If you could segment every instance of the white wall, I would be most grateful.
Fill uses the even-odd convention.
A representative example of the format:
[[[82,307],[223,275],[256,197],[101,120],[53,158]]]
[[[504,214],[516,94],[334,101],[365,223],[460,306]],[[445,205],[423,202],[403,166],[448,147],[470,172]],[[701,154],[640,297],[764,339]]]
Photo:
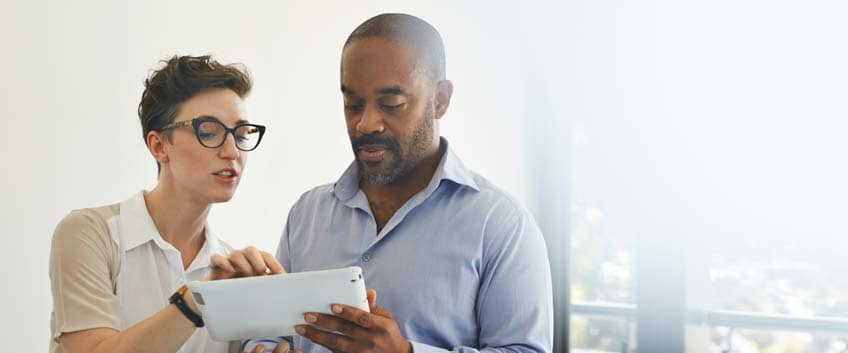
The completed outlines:
[[[524,142],[526,125],[521,64],[527,60],[518,22],[513,21],[514,5],[482,3],[372,1],[361,3],[323,1],[303,2],[160,1],[114,2],[16,1],[3,4],[0,13],[0,66],[2,73],[0,117],[4,123],[2,143],[3,161],[2,186],[3,290],[0,294],[0,336],[4,351],[46,351],[48,342],[51,301],[47,269],[50,240],[54,226],[69,210],[114,203],[155,184],[155,165],[143,145],[136,110],[146,75],[160,60],[175,54],[212,54],[224,62],[244,62],[255,77],[255,87],[247,103],[251,120],[266,124],[270,130],[259,149],[251,153],[244,178],[234,200],[214,207],[209,223],[235,246],[254,244],[273,252],[288,210],[299,195],[313,186],[334,181],[352,159],[344,125],[338,77],[340,50],[349,32],[365,19],[382,12],[409,12],[430,21],[442,34],[446,45],[449,77],[456,85],[451,108],[442,124],[442,133],[468,165],[524,200],[527,194]]]

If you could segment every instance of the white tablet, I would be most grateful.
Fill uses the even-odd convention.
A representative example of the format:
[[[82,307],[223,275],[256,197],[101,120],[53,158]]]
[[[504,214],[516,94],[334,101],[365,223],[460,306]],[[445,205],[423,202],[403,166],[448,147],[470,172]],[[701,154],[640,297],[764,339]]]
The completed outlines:
[[[346,304],[369,312],[366,296],[366,288],[360,267],[350,267],[339,269],[211,281],[191,281],[188,286],[199,309],[212,340],[225,341],[265,337],[288,336],[295,335],[294,325],[305,324],[303,316],[306,312],[330,313],[330,304]]]

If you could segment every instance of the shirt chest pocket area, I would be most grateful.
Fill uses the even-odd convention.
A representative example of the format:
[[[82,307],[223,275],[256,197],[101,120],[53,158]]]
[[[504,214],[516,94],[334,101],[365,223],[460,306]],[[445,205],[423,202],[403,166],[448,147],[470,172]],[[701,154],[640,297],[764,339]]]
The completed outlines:
[[[163,284],[160,278],[159,272],[155,265],[141,264],[134,260],[131,255],[123,259],[121,268],[117,276],[116,294],[118,298],[121,324],[121,329],[123,330],[151,316],[162,309],[168,302],[169,291],[163,290]]]

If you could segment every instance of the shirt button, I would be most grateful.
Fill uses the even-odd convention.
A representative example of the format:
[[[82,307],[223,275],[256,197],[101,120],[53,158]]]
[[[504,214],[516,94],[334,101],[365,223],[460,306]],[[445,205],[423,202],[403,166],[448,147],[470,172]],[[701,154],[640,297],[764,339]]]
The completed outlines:
[[[372,256],[370,253],[366,253],[362,255],[362,261],[365,262],[369,262],[371,260]]]

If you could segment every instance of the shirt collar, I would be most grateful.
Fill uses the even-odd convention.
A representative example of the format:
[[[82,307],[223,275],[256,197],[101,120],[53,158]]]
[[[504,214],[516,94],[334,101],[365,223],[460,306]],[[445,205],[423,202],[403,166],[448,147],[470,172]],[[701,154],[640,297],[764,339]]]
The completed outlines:
[[[467,168],[450,147],[448,141],[444,137],[440,137],[440,143],[445,151],[433,177],[428,185],[425,189],[427,193],[431,192],[440,185],[443,180],[448,180],[462,186],[468,187],[476,191],[480,190],[472,172]],[[354,160],[334,185],[333,191],[336,197],[341,201],[347,201],[354,197],[359,191],[359,183],[360,177],[357,162]]]
[[[152,240],[160,249],[177,251],[172,245],[163,240],[147,209],[144,197],[146,191],[142,190],[120,204],[120,238],[124,253]],[[210,266],[210,256],[214,253],[224,254],[228,252],[220,240],[210,229],[209,225],[205,224],[205,239],[204,244],[188,271],[199,268]]]
[[[459,185],[468,187],[476,191],[480,191],[480,188],[475,180],[474,174],[469,170],[449,146],[448,141],[441,136],[440,140],[445,149],[444,155],[434,175],[433,180],[436,181],[436,187],[440,184],[442,180],[449,180]]]
[[[142,190],[120,204],[120,238],[123,250],[128,251],[149,241],[162,240],[161,236],[158,231],[146,207],[144,197],[145,191]]]
[[[228,252],[222,242],[211,230],[207,223],[205,226],[205,239],[204,244],[198,253],[194,260],[186,270],[186,272],[191,272],[200,269],[205,269],[211,266],[211,254],[217,254],[226,255]]]

